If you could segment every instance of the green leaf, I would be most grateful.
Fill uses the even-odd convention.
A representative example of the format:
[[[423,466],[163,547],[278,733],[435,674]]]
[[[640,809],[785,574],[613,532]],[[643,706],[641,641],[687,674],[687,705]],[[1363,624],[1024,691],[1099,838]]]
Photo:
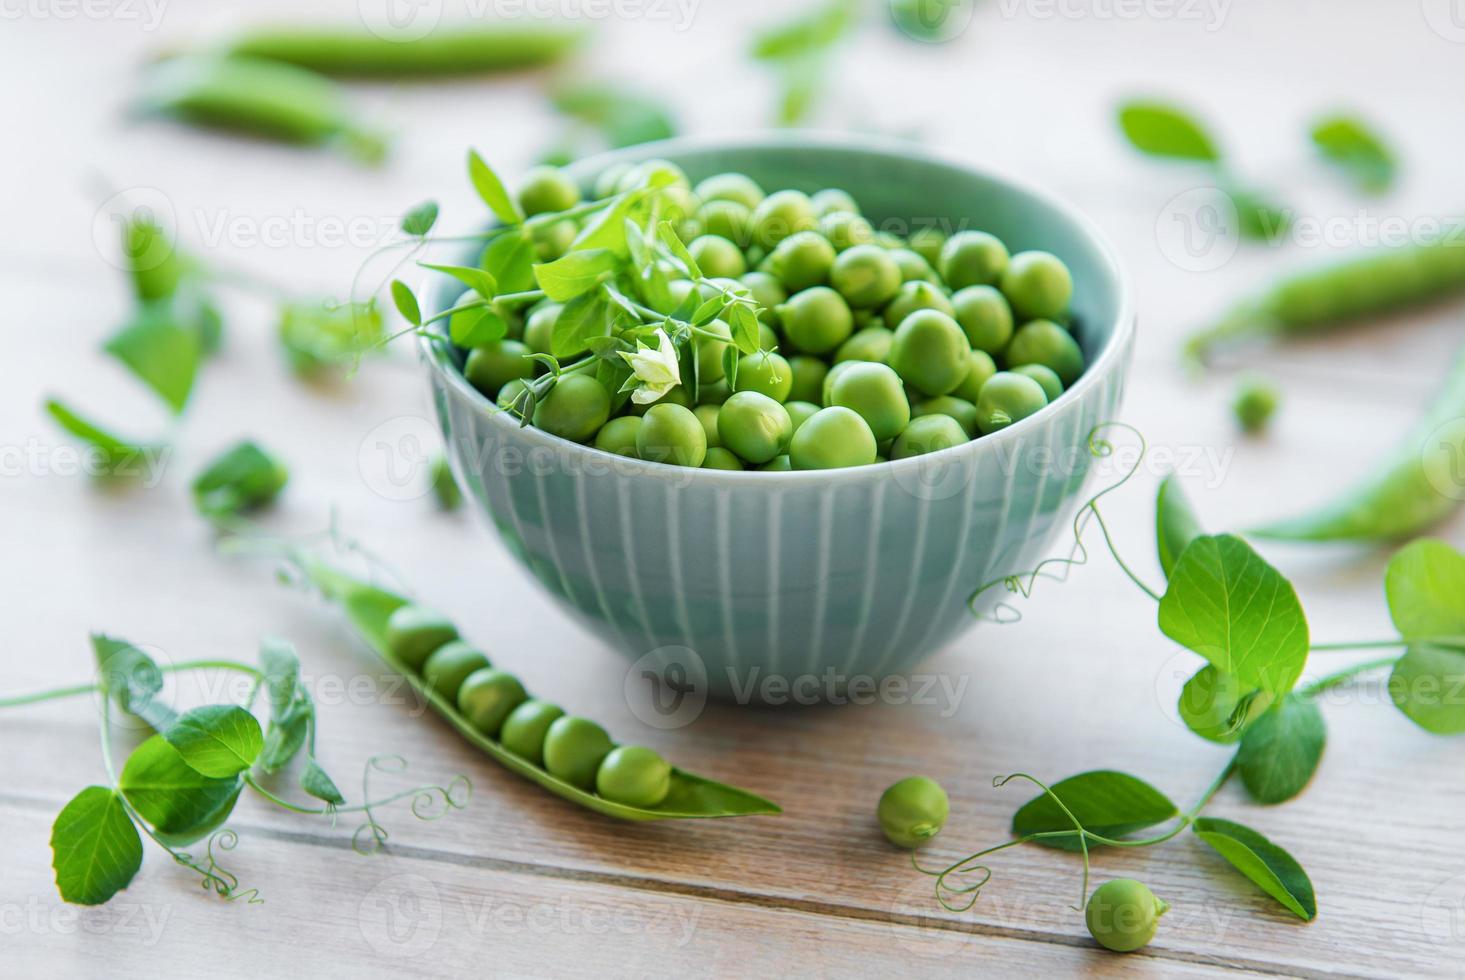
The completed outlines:
[[[288,481],[288,468],[252,441],[243,440],[213,459],[193,481],[191,488],[195,506],[202,515],[212,518],[227,517],[266,506],[274,501]]]
[[[596,287],[605,276],[615,271],[619,264],[619,258],[610,250],[599,249],[573,251],[552,262],[533,265],[535,278],[548,297],[554,301],[564,303]]]
[[[681,240],[670,221],[663,220],[658,224],[657,234],[659,238],[672,254],[686,269],[691,278],[696,279],[703,278],[702,272],[695,260]]]
[[[135,478],[143,476],[147,466],[141,465],[148,456],[162,452],[166,448],[159,444],[142,443],[119,436],[82,416],[55,398],[46,400],[44,407],[48,414],[66,431],[95,449],[99,455],[100,476]]]
[[[571,250],[608,249],[623,259],[632,256],[629,237],[633,228],[640,241],[640,229],[630,215],[651,192],[644,190],[622,194],[614,203],[592,216],[572,242]],[[650,259],[635,259],[638,266]]]
[[[794,19],[759,32],[754,39],[752,54],[755,59],[766,61],[780,61],[798,57],[825,49],[842,40],[856,24],[859,6],[854,0],[832,0],[813,10]]]
[[[192,389],[202,355],[200,334],[195,330],[176,322],[169,307],[151,303],[141,309],[135,319],[106,342],[104,349],[124,364],[133,374],[147,385],[176,413],[183,412]]]
[[[451,340],[458,346],[467,349],[484,346],[504,338],[508,331],[507,322],[489,306],[457,312],[449,319],[449,332]]]
[[[54,822],[50,840],[58,891],[65,902],[86,905],[102,905],[128,885],[140,869],[142,858],[141,839],[118,793],[102,786],[91,786],[84,789],[65,806]]]
[[[393,280],[391,284],[391,293],[395,306],[404,319],[415,326],[422,326],[422,316],[418,302],[412,290],[400,280]]]
[[[163,674],[153,659],[143,650],[127,641],[93,632],[91,640],[98,667],[98,683],[119,708],[140,718],[156,730],[168,727],[176,717],[173,711],[159,699],[163,684]]]
[[[303,791],[313,797],[329,804],[339,806],[346,802],[336,785],[314,758],[308,758],[304,769],[299,778],[299,783]]]
[[[1383,193],[1393,183],[1396,173],[1395,158],[1383,140],[1360,118],[1344,115],[1335,115],[1319,120],[1311,130],[1312,141],[1323,157],[1335,165],[1346,174],[1366,193]]]
[[[292,369],[303,375],[312,375],[329,368],[353,363],[383,339],[383,322],[381,312],[375,303],[299,302],[281,306],[278,338]]]
[[[612,149],[670,138],[678,133],[678,127],[669,108],[657,100],[603,82],[560,86],[551,93],[551,101],[556,111],[598,129]]]
[[[189,766],[205,776],[224,778],[249,770],[258,758],[263,744],[263,734],[257,720],[247,710],[235,705],[208,705],[191,710],[178,719],[163,735]]]
[[[163,228],[146,213],[136,214],[126,223],[123,236],[123,255],[133,282],[134,292],[139,301],[146,303],[173,299],[189,270],[187,262]]]
[[[475,190],[502,223],[515,226],[523,221],[523,216],[513,201],[496,173],[488,165],[475,150],[470,150],[468,160],[470,180]]]
[[[820,52],[812,52],[801,57],[791,59],[781,64],[778,76],[778,108],[775,118],[776,124],[787,127],[798,125],[805,122],[811,114],[827,82],[829,59]]]
[[[737,303],[732,306],[728,315],[728,320],[735,349],[745,354],[756,353],[759,349],[760,340],[757,317],[745,303]]]
[[[1133,101],[1120,106],[1119,122],[1124,135],[1135,148],[1149,155],[1171,158],[1216,162],[1221,159],[1221,154],[1202,125],[1179,107],[1152,101]]]
[[[1243,188],[1232,185],[1225,189],[1236,211],[1239,231],[1244,236],[1256,241],[1277,242],[1291,226],[1292,220],[1289,213],[1257,190]]]
[[[261,641],[260,662],[270,706],[270,721],[266,729],[257,764],[267,772],[274,772],[286,765],[305,743],[314,712],[313,701],[301,681],[299,659],[292,645],[280,638],[266,637]]]
[[[418,262],[421,267],[440,272],[451,276],[486,300],[491,300],[497,295],[498,285],[493,275],[483,269],[469,266],[448,265]]]
[[[1202,817],[1193,822],[1192,830],[1243,874],[1291,912],[1307,922],[1313,920],[1317,913],[1313,887],[1304,870],[1288,853],[1254,830],[1225,819]]]
[[[242,783],[238,776],[223,778],[210,777],[189,766],[177,749],[160,735],[154,735],[138,746],[125,763],[118,786],[134,809],[156,830],[178,847],[207,836],[225,820],[237,799]]]
[[[1262,804],[1276,804],[1291,799],[1303,791],[1319,765],[1326,742],[1326,727],[1321,712],[1313,701],[1290,694],[1275,707],[1263,714],[1245,731],[1237,755],[1238,772],[1251,797]]]
[[[1390,561],[1385,573],[1385,592],[1394,625],[1405,639],[1457,637],[1465,644],[1465,556],[1445,542],[1433,539],[1418,539],[1401,548]]]
[[[1086,829],[1098,835],[1115,839],[1174,818],[1179,812],[1176,806],[1158,790],[1136,777],[1117,771],[1100,770],[1077,774],[1049,787]],[[1012,820],[1012,831],[1015,836],[1024,837],[1036,833],[1074,830],[1073,823],[1050,795],[1042,794],[1028,802],[1017,811]],[[1076,838],[1054,838],[1034,842],[1065,850],[1077,851],[1081,848]]]
[[[1280,697],[1291,691],[1303,669],[1309,648],[1308,627],[1302,607],[1290,582],[1264,560],[1245,542],[1229,534],[1195,538],[1172,568],[1168,588],[1159,605],[1159,626],[1166,635],[1205,658],[1224,673],[1233,674],[1244,689],[1262,689]]]
[[[1417,643],[1409,646],[1405,654],[1395,665],[1388,682],[1389,695],[1397,708],[1424,730],[1440,735],[1465,734],[1465,650],[1435,644]]]
[[[485,249],[481,259],[482,267],[495,277],[499,290],[503,293],[521,292],[534,287],[533,261],[534,257],[533,243],[517,230],[497,235]]]
[[[436,201],[428,200],[409,210],[404,216],[401,223],[402,230],[407,234],[420,237],[427,235],[435,224],[439,214],[439,207]]]
[[[587,350],[591,338],[606,335],[608,303],[601,291],[592,291],[577,296],[565,305],[556,319],[552,333],[551,352],[556,358],[568,358]]]
[[[1182,690],[1178,705],[1179,715],[1191,731],[1202,737],[1220,744],[1230,744],[1238,740],[1249,725],[1273,703],[1273,696],[1268,692],[1245,688],[1233,675],[1225,674],[1208,663],[1188,680]]]
[[[1181,487],[1177,476],[1172,473],[1164,478],[1159,487],[1156,503],[1156,536],[1160,564],[1167,577],[1189,543],[1204,533],[1203,529]]]

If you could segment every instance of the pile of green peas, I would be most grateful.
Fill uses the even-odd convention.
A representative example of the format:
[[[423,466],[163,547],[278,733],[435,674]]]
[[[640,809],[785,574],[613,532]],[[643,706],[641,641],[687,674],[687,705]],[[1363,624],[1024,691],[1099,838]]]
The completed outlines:
[[[610,169],[596,180],[597,199],[637,186],[653,170],[670,176],[670,210],[705,280],[695,283],[678,266],[666,262],[673,300],[681,307],[695,289],[704,300],[727,286],[748,291],[759,305],[760,351],[740,356],[731,385],[722,358],[731,341],[730,327],[719,318],[707,326],[728,340],[696,336],[699,387],[694,401],[685,384],[673,387],[652,405],[625,404],[613,411],[613,394],[589,373],[566,374],[536,406],[529,422],[556,435],[622,456],[692,467],[720,469],[803,470],[858,466],[943,450],[999,430],[1044,408],[1077,379],[1085,368],[1084,354],[1069,328],[1073,280],[1063,260],[1043,250],[1012,253],[997,236],[973,229],[948,235],[929,227],[904,237],[876,229],[849,194],[839,189],[766,191],[739,172],[718,174],[693,185],[674,163],[657,160]],[[544,301],[509,316],[510,336],[468,353],[464,375],[479,390],[507,409],[544,367],[531,355],[549,352],[560,304]],[[563,172],[542,166],[528,175],[517,196],[526,215],[557,213],[581,203],[581,188]],[[536,233],[536,249],[542,262],[564,255],[580,226],[568,217]]]
[[[531,697],[516,677],[491,665],[486,655],[461,639],[455,626],[439,613],[422,605],[408,604],[395,609],[387,621],[385,643],[392,655],[419,677],[426,687],[452,704],[474,729],[525,761],[578,788],[623,805],[649,809],[663,802],[671,790],[671,765],[654,750],[638,746],[617,746],[601,726],[585,718],[568,715],[557,705]]]

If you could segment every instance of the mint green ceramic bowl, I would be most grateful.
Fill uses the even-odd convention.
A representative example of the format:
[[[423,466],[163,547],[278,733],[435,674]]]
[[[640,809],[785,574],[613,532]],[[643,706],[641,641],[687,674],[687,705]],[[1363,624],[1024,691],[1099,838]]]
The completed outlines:
[[[851,192],[874,222],[915,220],[991,231],[1017,250],[1041,248],[1058,254],[1073,271],[1075,328],[1089,368],[1052,406],[993,435],[934,454],[846,470],[778,473],[695,470],[619,458],[518,424],[463,380],[460,353],[442,339],[424,339],[423,351],[455,474],[526,569],[596,636],[633,659],[669,665],[726,700],[788,699],[790,689],[822,693],[906,671],[976,622],[967,599],[981,585],[1030,567],[1058,547],[1053,538],[1075,507],[1090,460],[1086,439],[1097,424],[1115,419],[1129,360],[1135,318],[1131,293],[1112,250],[1084,217],[1041,191],[903,143],[792,134],[739,139],[683,139],[645,145],[581,161],[571,170],[587,187],[599,171],[616,163],[660,157],[675,161],[695,180],[727,170],[748,173],[767,189],[839,187]],[[457,291],[444,284],[436,305],[445,309]],[[978,599],[979,610],[1000,599],[1001,586]]]

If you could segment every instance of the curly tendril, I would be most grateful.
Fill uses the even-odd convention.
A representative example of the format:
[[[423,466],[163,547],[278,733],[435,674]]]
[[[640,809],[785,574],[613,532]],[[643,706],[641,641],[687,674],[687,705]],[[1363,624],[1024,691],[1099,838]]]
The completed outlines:
[[[1161,597],[1141,581],[1120,556],[1107,525],[1098,507],[1099,500],[1123,486],[1138,472],[1147,452],[1147,444],[1142,434],[1134,427],[1122,422],[1109,421],[1100,423],[1090,430],[1085,442],[1088,452],[1094,459],[1106,459],[1116,452],[1114,443],[1100,434],[1107,429],[1117,429],[1132,434],[1139,443],[1139,451],[1134,462],[1117,481],[1099,490],[1080,506],[1072,522],[1073,546],[1067,557],[1047,558],[1026,572],[1008,574],[983,584],[971,593],[966,602],[973,615],[985,621],[1010,624],[1022,620],[1020,609],[1008,602],[999,602],[988,615],[979,611],[979,601],[984,594],[999,586],[1026,599],[1031,597],[1040,578],[1065,582],[1072,568],[1087,564],[1090,556],[1082,537],[1091,521],[1098,524],[1109,552],[1131,581],[1154,600]]]
[[[465,808],[471,797],[471,782],[462,774],[457,775],[445,785],[431,785],[419,787],[376,800],[371,797],[370,784],[372,772],[404,774],[409,768],[407,761],[399,755],[380,755],[369,758],[363,770],[362,780],[363,802],[359,808],[366,818],[352,835],[352,847],[358,854],[369,855],[377,852],[389,841],[389,832],[376,818],[372,809],[411,797],[410,811],[418,820],[428,821],[440,819],[451,811]]]

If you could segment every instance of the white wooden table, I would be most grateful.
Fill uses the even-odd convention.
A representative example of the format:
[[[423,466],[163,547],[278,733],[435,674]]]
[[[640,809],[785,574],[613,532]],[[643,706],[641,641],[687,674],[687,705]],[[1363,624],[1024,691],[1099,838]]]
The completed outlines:
[[[1460,975],[1465,968],[1462,744],[1419,733],[1367,685],[1327,700],[1330,745],[1315,783],[1293,804],[1262,810],[1228,787],[1210,810],[1252,824],[1292,851],[1316,883],[1320,917],[1299,925],[1194,840],[1095,859],[1100,876],[1139,875],[1175,906],[1148,950],[1122,960],[1094,949],[1076,912],[1077,862],[1032,848],[1003,853],[984,897],[968,914],[946,914],[873,824],[874,799],[896,777],[925,771],[951,790],[952,820],[931,853],[953,857],[1001,839],[1022,790],[993,790],[991,776],[1018,769],[1055,778],[1102,765],[1136,772],[1183,801],[1201,791],[1225,757],[1174,721],[1173,696],[1195,663],[1156,632],[1153,609],[1105,558],[1038,592],[1019,626],[979,627],[923,667],[961,687],[956,700],[773,712],[713,706],[686,729],[663,733],[639,723],[623,697],[624,660],[563,618],[471,515],[439,516],[425,499],[391,500],[357,462],[364,438],[384,422],[429,418],[423,379],[405,348],[340,387],[312,388],[291,378],[276,351],[268,304],[231,297],[227,354],[206,369],[158,487],[114,494],[67,470],[67,440],[41,415],[41,398],[56,392],[140,435],[164,431],[157,407],[96,348],[129,309],[125,281],[94,242],[94,216],[111,191],[156,188],[174,211],[185,244],[219,263],[333,294],[406,207],[432,195],[444,202],[444,229],[469,227],[476,212],[461,169],[465,145],[476,145],[507,173],[523,169],[555,136],[538,75],[417,87],[361,86],[360,101],[400,132],[393,165],[370,172],[333,158],[122,118],[132,72],[148,51],[230,20],[300,16],[296,4],[167,4],[154,31],[141,7],[96,18],[41,2],[7,6],[0,31],[3,348],[0,417],[4,693],[86,679],[94,628],[152,645],[166,658],[253,658],[263,633],[293,639],[322,700],[322,759],[344,779],[375,752],[401,752],[424,781],[469,774],[476,792],[469,810],[426,825],[393,810],[389,853],[365,859],[350,852],[350,831],[245,801],[235,814],[241,842],[228,864],[267,900],[254,907],[219,903],[150,845],[141,876],[110,905],[85,912],[55,895],[47,842],[54,813],[80,787],[102,779],[94,708],[86,699],[0,714],[0,961],[7,976],[371,974],[609,975],[1112,974]],[[1450,219],[1465,210],[1458,105],[1465,41],[1440,2],[1226,0],[1196,21],[1157,1],[1132,18],[1125,7],[988,0],[959,40],[922,46],[872,23],[846,50],[822,123],[906,134],[1046,183],[1085,207],[1116,241],[1138,286],[1142,324],[1125,416],[1187,471],[1187,487],[1212,528],[1238,527],[1318,501],[1365,469],[1411,422],[1461,338],[1459,306],[1262,354],[1288,399],[1267,439],[1239,440],[1225,406],[1230,379],[1188,384],[1174,362],[1177,338],[1280,270],[1326,259],[1327,247],[1246,247],[1208,272],[1176,264],[1173,200],[1205,182],[1199,174],[1136,160],[1115,138],[1112,107],[1123,95],[1157,92],[1203,110],[1243,173],[1266,181],[1307,223],[1363,238],[1382,216]],[[205,458],[243,434],[257,437],[293,464],[293,482],[273,523],[283,531],[318,528],[328,508],[534,688],[687,766],[782,801],[784,816],[706,824],[620,825],[565,804],[496,767],[400,697],[332,613],[273,583],[261,565],[221,560],[187,502],[186,480]],[[668,19],[608,18],[581,64],[588,75],[616,73],[667,97],[693,133],[748,131],[768,118],[772,86],[742,55],[752,26],[784,15],[786,4],[701,2],[685,31]],[[1265,549],[1296,582],[1319,640],[1388,636],[1379,551]],[[1393,136],[1407,173],[1388,199],[1361,202],[1310,159],[1304,126],[1316,111],[1356,107]],[[1150,575],[1152,467],[1108,509],[1131,558]],[[318,14],[353,19],[355,4],[331,2]],[[1465,522],[1438,533],[1465,544]]]

